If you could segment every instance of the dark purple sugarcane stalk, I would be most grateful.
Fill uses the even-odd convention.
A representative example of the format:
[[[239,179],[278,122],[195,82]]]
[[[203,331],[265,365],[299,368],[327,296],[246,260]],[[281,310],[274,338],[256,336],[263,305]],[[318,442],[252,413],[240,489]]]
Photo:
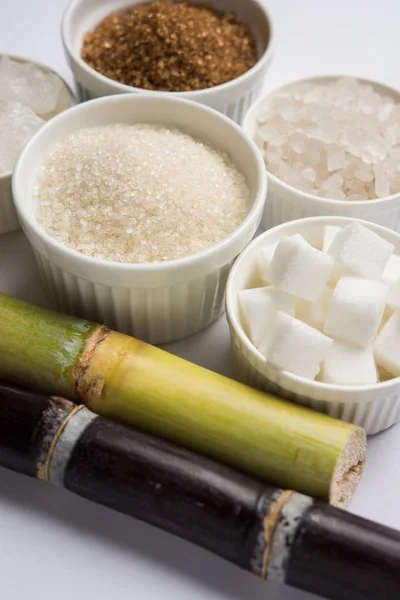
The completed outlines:
[[[398,600],[400,596],[400,533],[303,495],[269,486],[221,464],[165,441],[98,416],[87,409],[60,398],[45,396],[0,384],[0,465],[32,477],[60,485],[81,496],[151,524],[204,548],[264,579],[273,580],[335,600]]]

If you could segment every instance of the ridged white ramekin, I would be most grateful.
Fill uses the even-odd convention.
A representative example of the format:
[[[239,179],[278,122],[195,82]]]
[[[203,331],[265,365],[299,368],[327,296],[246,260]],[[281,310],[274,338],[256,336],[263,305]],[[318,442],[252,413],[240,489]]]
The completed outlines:
[[[226,283],[232,261],[250,241],[256,232],[263,211],[266,189],[266,174],[260,154],[238,125],[215,111],[195,103],[180,99],[133,94],[124,94],[102,98],[81,104],[57,116],[39,130],[23,150],[15,168],[13,178],[13,192],[22,227],[33,247],[42,277],[59,309],[75,315],[105,323],[109,326],[152,343],[164,343],[185,337],[206,327],[220,315],[223,309]],[[189,134],[227,153],[245,176],[251,192],[251,204],[248,215],[238,228],[223,241],[193,256],[162,263],[140,264],[118,263],[88,257],[62,245],[46,233],[36,221],[33,202],[33,190],[39,166],[53,145],[78,129],[109,124],[137,122],[175,126]]]
[[[285,183],[272,174],[268,172],[268,196],[261,224],[266,230],[279,224],[294,220],[317,216],[339,216],[370,221],[400,232],[400,193],[380,199],[361,201],[331,200],[314,196],[296,189]],[[326,83],[339,79],[340,75],[333,76],[322,76],[297,80],[268,93],[257,101],[249,110],[244,119],[243,127],[247,134],[253,138],[256,128],[256,119],[263,107],[273,94],[289,89],[293,86],[303,83]],[[400,102],[400,91],[374,81],[361,78],[355,78],[361,83],[372,85],[380,93],[393,98],[396,102]]]
[[[64,15],[62,23],[62,38],[68,60],[76,80],[82,100],[88,100],[102,96],[129,92],[153,95],[168,95],[198,102],[221,112],[238,123],[242,122],[245,113],[261,92],[266,73],[270,65],[273,53],[274,35],[271,19],[262,0],[212,0],[211,4],[218,10],[226,12],[234,12],[239,20],[248,24],[255,37],[260,58],[256,65],[246,73],[230,82],[204,90],[188,92],[152,92],[119,83],[96,72],[80,56],[83,38],[86,32],[93,30],[102,19],[112,12],[117,12],[143,2],[143,0],[85,0],[72,0]],[[193,0],[199,3],[204,4],[203,0]]]
[[[8,172],[0,175],[0,234],[9,233],[18,230],[20,226],[14,204],[12,194],[11,183],[12,173]],[[46,66],[30,59],[7,54],[11,59],[20,62],[31,62],[38,66],[42,71],[54,73],[62,81],[62,89],[59,102],[54,114],[61,112],[77,103],[72,91],[59,75]]]
[[[325,225],[345,226],[355,220],[337,217],[317,217],[286,223],[269,230],[261,235],[249,245],[234,264],[228,280],[226,297],[227,317],[230,329],[232,354],[235,376],[242,382],[257,388],[275,392],[306,406],[363,427],[368,434],[374,434],[389,427],[400,420],[400,377],[373,385],[361,386],[336,386],[320,382],[307,380],[291,373],[273,368],[250,342],[241,326],[237,296],[239,290],[254,287],[258,256],[261,248],[286,236],[299,233],[318,247],[322,247],[323,229]],[[395,245],[395,252],[400,255],[400,235],[388,229],[363,221],[359,221]]]

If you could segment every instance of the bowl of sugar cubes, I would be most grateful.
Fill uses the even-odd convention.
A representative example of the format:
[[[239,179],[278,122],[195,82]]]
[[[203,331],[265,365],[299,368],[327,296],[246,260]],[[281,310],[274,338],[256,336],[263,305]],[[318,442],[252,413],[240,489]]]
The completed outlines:
[[[19,228],[19,224],[13,201],[11,187],[12,173],[20,152],[27,142],[44,123],[55,115],[77,103],[73,93],[66,83],[54,72],[49,68],[39,63],[17,56],[0,54],[0,128],[1,132],[0,141],[0,234],[12,232]]]
[[[250,107],[243,124],[244,129],[257,145],[264,159],[268,177],[268,192],[261,224],[265,230],[291,220],[316,216],[340,216],[371,221],[400,232],[400,91],[374,81],[360,78],[337,76],[321,76],[294,81],[268,93]]]
[[[369,222],[341,217],[315,217],[288,222],[275,227],[257,237],[243,252],[234,264],[228,280],[226,298],[227,317],[230,330],[234,372],[237,379],[256,388],[272,391],[307,406],[361,426],[370,434],[383,430],[400,420],[400,235],[391,230]]]

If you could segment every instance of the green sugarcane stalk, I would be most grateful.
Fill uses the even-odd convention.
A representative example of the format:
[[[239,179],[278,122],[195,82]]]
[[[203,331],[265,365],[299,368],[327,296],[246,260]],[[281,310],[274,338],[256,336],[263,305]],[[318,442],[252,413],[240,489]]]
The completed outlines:
[[[64,316],[0,294],[0,378],[25,385],[50,394],[59,394],[83,403],[95,413],[137,427],[221,461],[264,480],[326,500],[337,506],[345,506],[355,489],[363,470],[366,444],[364,431],[357,427],[253,389],[181,359],[153,346],[87,321]]]

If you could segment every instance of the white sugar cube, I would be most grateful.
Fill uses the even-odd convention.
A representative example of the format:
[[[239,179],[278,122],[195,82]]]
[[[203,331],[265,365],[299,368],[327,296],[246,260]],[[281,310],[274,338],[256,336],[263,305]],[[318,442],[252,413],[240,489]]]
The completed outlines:
[[[251,341],[257,348],[263,336],[271,320],[275,318],[278,311],[293,315],[295,310],[295,302],[293,297],[271,286],[239,291],[238,296],[243,328]]]
[[[259,271],[261,275],[261,281],[265,283],[266,285],[270,285],[269,272],[270,265],[274,256],[276,248],[279,242],[275,242],[264,246],[260,252],[258,263],[259,265]],[[304,241],[306,240],[300,234],[296,234],[294,236],[290,236],[292,239],[296,239]]]
[[[397,310],[392,316],[378,335],[373,346],[375,358],[377,365],[385,370],[394,376],[400,376],[400,310]]]
[[[354,385],[373,384],[378,381],[377,372],[373,353],[372,346],[364,348],[344,342],[336,340],[330,350],[322,368],[320,380],[328,383],[340,385]]]
[[[327,314],[331,298],[333,293],[333,289],[329,287],[326,287],[318,301],[313,303],[303,299],[297,299],[296,304],[295,317],[314,328],[321,330],[323,329]]]
[[[372,279],[380,279],[394,250],[394,246],[386,240],[368,228],[359,223],[353,223],[341,229],[335,236],[328,250],[328,254],[336,260],[339,266],[345,268],[349,274],[353,274]]]
[[[356,277],[343,277],[339,281],[333,293],[324,327],[324,332],[332,337],[353,343],[360,346],[367,346],[372,343],[377,333],[384,312],[389,290],[387,285],[379,282]]]
[[[317,330],[282,312],[278,312],[271,326],[266,331],[264,337],[259,346],[260,351],[272,365],[278,368],[309,379],[314,379],[320,370],[321,364],[325,359],[333,343],[331,339]]]
[[[382,318],[378,329],[378,333],[381,331],[393,314],[393,309],[387,304],[386,304]]]
[[[334,226],[325,226],[324,229],[323,248],[323,252],[327,253],[335,236],[341,228],[342,227]]]
[[[382,281],[390,286],[396,283],[400,278],[400,255],[393,254],[389,259],[384,271],[382,275]]]
[[[276,249],[277,243],[273,243],[275,244],[270,244],[264,247],[260,252],[258,261],[259,267],[259,271],[261,275],[261,279],[265,284],[269,284],[269,269]]]
[[[388,305],[394,310],[400,308],[400,281],[399,279],[390,289],[389,295],[388,298]]]
[[[282,239],[277,246],[269,270],[269,281],[278,288],[292,295],[314,302],[319,300],[326,286],[334,266],[334,262],[331,257],[314,248],[300,235]]]
[[[382,382],[387,381],[393,378],[393,375],[387,371],[387,370],[380,366],[377,367],[378,374],[378,378],[379,382]]]

